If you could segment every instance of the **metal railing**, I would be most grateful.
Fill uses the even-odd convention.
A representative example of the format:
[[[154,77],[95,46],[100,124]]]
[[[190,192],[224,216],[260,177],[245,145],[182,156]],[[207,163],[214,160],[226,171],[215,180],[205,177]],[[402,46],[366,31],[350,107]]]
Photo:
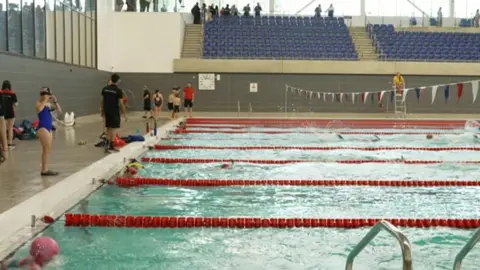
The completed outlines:
[[[346,266],[346,270],[353,270],[353,262],[356,256],[377,236],[380,231],[385,230],[391,235],[396,238],[400,245],[402,251],[403,263],[403,270],[412,270],[412,259],[411,246],[409,241],[405,235],[393,225],[386,221],[381,221],[375,225],[368,233],[354,248],[350,253],[347,258]]]
[[[477,229],[473,235],[460,251],[455,258],[454,263],[453,270],[459,270],[461,269],[461,265],[463,260],[473,248],[480,240],[480,229]]]

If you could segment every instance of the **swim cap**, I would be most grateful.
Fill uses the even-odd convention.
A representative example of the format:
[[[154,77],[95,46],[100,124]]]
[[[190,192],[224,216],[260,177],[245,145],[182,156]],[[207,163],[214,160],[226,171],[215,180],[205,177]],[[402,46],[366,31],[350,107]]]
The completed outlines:
[[[133,168],[140,169],[144,168],[144,167],[141,163],[137,162],[134,162],[130,163],[126,166],[129,168]]]
[[[229,168],[232,166],[229,164],[225,163],[221,165],[222,170],[223,169]]]
[[[138,172],[137,168],[133,167],[128,167],[126,171],[128,173],[134,175],[138,173]]]
[[[30,247],[30,254],[38,265],[43,266],[47,262],[53,259],[57,255],[60,253],[60,249],[57,243],[53,238],[46,236],[36,238],[31,244]]]
[[[433,137],[433,135],[431,134],[427,134],[426,138],[428,139],[432,139]]]

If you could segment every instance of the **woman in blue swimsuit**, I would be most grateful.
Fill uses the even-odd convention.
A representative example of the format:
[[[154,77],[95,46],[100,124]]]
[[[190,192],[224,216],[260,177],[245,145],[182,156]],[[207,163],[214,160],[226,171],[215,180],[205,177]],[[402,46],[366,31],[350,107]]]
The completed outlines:
[[[42,149],[41,164],[41,176],[53,176],[58,175],[58,172],[52,171],[48,169],[48,160],[51,149],[52,141],[52,126],[53,128],[52,116],[50,112],[50,108],[48,105],[52,99],[56,99],[52,95],[51,90],[47,87],[43,87],[40,91],[40,99],[36,103],[36,110],[38,117],[39,123],[37,129],[37,135],[39,139]]]

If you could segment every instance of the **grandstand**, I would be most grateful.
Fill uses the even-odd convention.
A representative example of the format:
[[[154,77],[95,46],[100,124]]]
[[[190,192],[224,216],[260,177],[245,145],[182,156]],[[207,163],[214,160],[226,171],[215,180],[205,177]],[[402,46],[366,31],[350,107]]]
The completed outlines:
[[[358,60],[356,51],[348,30],[343,18],[290,17],[284,16],[246,17],[229,16],[227,17],[220,17],[206,24],[204,31],[204,43],[203,56],[207,58],[277,59],[320,59],[353,60]]]
[[[374,43],[378,53],[379,52],[382,60],[423,61],[457,61],[461,62],[470,61],[476,61],[480,60],[480,33],[450,32],[422,32],[396,31],[393,25],[376,25],[367,25],[371,39],[375,42]]]
[[[414,31],[397,31],[393,25],[370,25],[366,27],[347,27],[343,18],[328,18],[301,16],[274,16],[252,17],[225,16],[216,18],[205,24],[203,42],[203,58],[243,59],[285,59],[308,60],[345,60],[349,61],[364,60],[377,60],[379,54],[380,60],[389,61],[448,61],[467,62],[480,60],[480,33],[470,33],[462,31],[450,32],[441,28],[433,32]]]

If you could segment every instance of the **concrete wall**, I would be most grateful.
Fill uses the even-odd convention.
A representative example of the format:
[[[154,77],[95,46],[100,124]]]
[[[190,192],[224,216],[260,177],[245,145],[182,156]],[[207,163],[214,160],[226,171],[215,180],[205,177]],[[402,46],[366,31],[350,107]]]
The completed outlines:
[[[42,86],[46,86],[50,87],[59,100],[65,111],[74,111],[79,116],[98,113],[100,93],[101,89],[106,83],[109,77],[109,73],[87,68],[78,67],[44,60],[39,60],[25,57],[15,56],[0,53],[0,80],[10,80],[19,100],[19,106],[17,112],[17,119],[36,119],[35,106],[35,102],[39,96],[39,91]]]
[[[216,81],[216,90],[210,91],[199,91],[196,97],[195,109],[201,111],[225,111],[236,112],[238,103],[240,101],[241,111],[248,112],[250,103],[254,112],[277,112],[284,111],[286,97],[288,111],[307,112],[385,112],[389,98],[386,94],[383,100],[384,106],[380,108],[378,103],[372,103],[369,97],[366,104],[348,102],[339,103],[325,102],[316,98],[308,99],[297,94],[286,93],[285,84],[312,91],[327,92],[344,92],[377,91],[391,89],[392,75],[369,75],[327,74],[317,75],[295,74],[230,74],[220,73],[220,80]],[[423,97],[417,102],[414,90],[407,95],[407,109],[409,113],[475,113],[480,112],[480,98],[472,104],[472,93],[470,84],[465,84],[462,97],[458,103],[456,99],[456,87],[451,87],[449,101],[445,103],[443,87],[438,90],[435,102],[431,105],[431,91],[427,89]],[[128,73],[122,75],[122,87],[135,93],[136,107],[141,110],[141,102],[142,86],[147,85],[152,90],[159,88],[166,97],[173,85],[183,86],[190,80],[194,87],[198,87],[198,73],[162,74],[140,74]],[[411,76],[405,76],[407,87],[428,86],[478,79],[478,77],[466,76]],[[258,93],[249,93],[249,86],[251,82],[258,83]],[[393,104],[388,104],[389,109],[391,112]]]

